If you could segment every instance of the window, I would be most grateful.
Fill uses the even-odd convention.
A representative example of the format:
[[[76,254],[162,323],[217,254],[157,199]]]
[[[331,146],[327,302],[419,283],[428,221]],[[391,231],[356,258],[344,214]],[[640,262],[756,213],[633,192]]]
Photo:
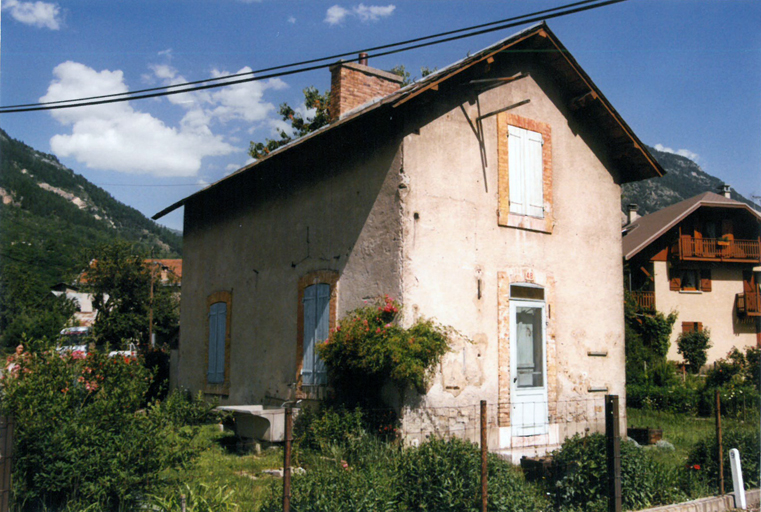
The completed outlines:
[[[302,366],[302,384],[306,386],[327,385],[327,378],[325,368],[317,350],[317,346],[326,340],[329,334],[329,317],[330,285],[322,283],[309,286],[304,291],[303,304],[304,320],[304,342]]]
[[[298,331],[296,352],[297,384],[297,394],[299,398],[319,398],[320,392],[328,382],[324,364],[319,357],[317,346],[326,340],[331,329],[335,328],[337,303],[338,273],[331,270],[319,270],[305,275],[299,280],[298,289]],[[316,394],[310,390],[318,390]]]
[[[698,332],[703,330],[703,326],[701,322],[682,322],[682,333],[694,332]]]
[[[207,321],[207,392],[217,394],[227,394],[229,390],[230,339],[231,304],[232,293],[225,291],[221,291],[210,295],[207,299],[208,316]]]
[[[540,218],[544,218],[542,169],[542,151],[543,139],[542,134],[510,125],[508,129],[509,183],[509,203],[510,213]]]
[[[549,233],[552,231],[552,207],[551,136],[550,125],[508,113],[502,113],[497,116],[498,129],[499,205],[499,225]]]
[[[710,292],[712,288],[711,269],[691,269],[671,268],[670,289],[673,291],[693,291]]]

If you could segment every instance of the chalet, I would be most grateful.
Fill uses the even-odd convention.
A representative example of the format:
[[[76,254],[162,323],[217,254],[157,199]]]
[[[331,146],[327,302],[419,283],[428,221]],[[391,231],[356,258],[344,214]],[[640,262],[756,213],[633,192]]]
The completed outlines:
[[[708,351],[708,362],[724,357],[731,348],[761,345],[761,302],[759,296],[758,273],[761,269],[761,214],[746,204],[729,198],[729,188],[725,187],[725,195],[707,192],[645,216],[633,219],[625,228],[625,235],[622,242],[624,257],[628,265],[626,280],[633,296],[645,310],[678,311],[678,317],[668,357],[673,360],[681,360],[675,342],[680,332],[710,328],[712,345]]]
[[[401,89],[399,77],[358,62],[340,62],[331,67],[331,123],[163,210],[154,219],[184,205],[184,263],[179,385],[219,397],[222,404],[280,405],[287,400],[320,397],[327,383],[315,349],[342,315],[385,293],[401,301],[406,322],[422,316],[454,327],[470,341],[456,340],[421,403],[427,406],[470,407],[485,398],[490,404],[490,445],[515,454],[528,444],[554,445],[571,433],[569,424],[599,430],[604,417],[599,406],[605,392],[624,396],[624,338],[620,209],[620,184],[662,175],[662,168],[546,24],[540,23]]]

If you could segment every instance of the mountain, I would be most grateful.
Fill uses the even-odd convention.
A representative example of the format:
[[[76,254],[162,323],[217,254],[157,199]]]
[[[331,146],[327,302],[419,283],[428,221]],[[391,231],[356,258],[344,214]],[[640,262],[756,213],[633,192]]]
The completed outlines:
[[[667,172],[666,176],[627,184],[622,187],[622,210],[626,211],[628,205],[633,203],[639,206],[638,214],[643,215],[651,213],[704,192],[709,191],[720,193],[721,188],[725,182],[703,171],[700,166],[688,158],[672,153],[664,152],[648,147],[650,152]],[[744,202],[757,209],[760,207],[732,189],[731,197],[736,200]]]
[[[158,258],[178,258],[181,253],[182,236],[148,219],[135,209],[125,205],[59,162],[55,156],[38,151],[23,143],[13,139],[0,128],[0,336],[7,345],[11,333],[29,332],[35,322],[41,323],[40,316],[57,311],[58,305],[50,302],[50,287],[60,282],[70,282],[82,269],[98,246],[118,240],[125,240],[134,244],[138,250]]]

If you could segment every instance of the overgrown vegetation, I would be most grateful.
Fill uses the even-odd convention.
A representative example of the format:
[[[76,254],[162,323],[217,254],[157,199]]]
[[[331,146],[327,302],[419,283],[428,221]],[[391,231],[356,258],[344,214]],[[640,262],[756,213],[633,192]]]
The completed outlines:
[[[94,506],[99,510],[127,509],[139,502],[145,494],[160,484],[159,474],[163,469],[187,465],[201,448],[193,442],[197,431],[192,427],[208,420],[209,405],[176,392],[164,402],[144,403],[153,376],[138,359],[120,357],[110,358],[98,352],[61,354],[49,351],[40,353],[21,352],[11,357],[3,381],[3,412],[16,418],[13,485],[14,505],[18,510],[62,509],[66,507],[81,510]]]
[[[384,385],[391,384],[396,388],[401,397],[409,387],[421,393],[425,390],[427,379],[448,349],[449,330],[429,320],[420,319],[407,329],[399,325],[400,304],[387,296],[374,305],[359,308],[346,315],[324,343],[318,346],[319,354],[327,367],[329,383],[335,391],[337,402],[352,407],[359,405],[371,409],[386,407],[381,396]]]

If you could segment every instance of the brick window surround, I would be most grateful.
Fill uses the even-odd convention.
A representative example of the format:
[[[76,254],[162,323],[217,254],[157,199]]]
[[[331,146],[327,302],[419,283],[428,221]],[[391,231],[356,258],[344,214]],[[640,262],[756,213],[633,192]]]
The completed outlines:
[[[221,383],[210,383],[205,379],[205,387],[204,391],[206,394],[221,395],[229,395],[230,383],[230,364],[231,340],[232,291],[225,290],[212,293],[207,297],[206,306],[206,315],[204,337],[205,335],[205,368],[208,369],[209,361],[209,312],[212,305],[219,302],[226,302],[225,354],[224,371],[224,381]]]
[[[297,398],[308,398],[308,394],[302,385],[302,379],[301,372],[303,363],[304,343],[304,307],[303,302],[305,289],[311,285],[320,284],[328,284],[330,288],[329,315],[329,330],[335,329],[337,321],[337,304],[338,282],[339,276],[338,272],[331,270],[319,270],[308,273],[300,278],[298,284],[297,332],[296,355],[296,394]]]
[[[552,146],[551,129],[549,124],[522,117],[512,113],[503,112],[497,115],[498,153],[498,194],[499,198],[498,213],[498,225],[546,233],[551,233],[554,225],[552,188]],[[543,136],[542,159],[542,178],[543,186],[544,218],[537,218],[510,212],[509,193],[509,179],[508,126],[513,126],[539,133]]]

